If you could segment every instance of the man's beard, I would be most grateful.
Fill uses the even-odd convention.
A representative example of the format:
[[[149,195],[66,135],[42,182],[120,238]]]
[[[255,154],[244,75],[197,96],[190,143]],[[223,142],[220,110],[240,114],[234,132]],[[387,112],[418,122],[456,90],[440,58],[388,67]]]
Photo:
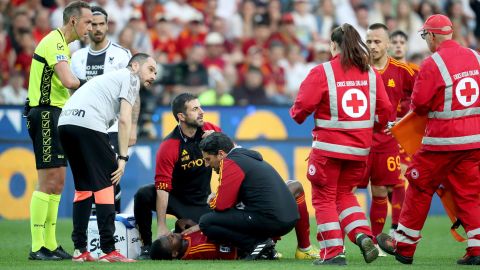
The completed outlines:
[[[96,39],[98,38],[94,35],[91,35],[90,38],[91,41],[96,44],[100,43],[104,41],[106,37],[106,34],[104,34],[100,39]]]
[[[196,119],[194,120],[189,120],[185,121],[185,123],[188,127],[197,128],[202,127],[203,125],[203,123],[199,123],[198,121],[200,120]]]

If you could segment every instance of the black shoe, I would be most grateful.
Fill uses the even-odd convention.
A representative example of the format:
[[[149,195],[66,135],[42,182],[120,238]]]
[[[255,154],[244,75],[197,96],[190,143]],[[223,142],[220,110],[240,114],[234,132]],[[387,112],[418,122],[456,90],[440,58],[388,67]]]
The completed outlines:
[[[267,254],[269,252],[275,247],[275,243],[272,239],[268,238],[268,239],[262,242],[256,244],[253,249],[244,259],[247,260],[256,260],[260,258],[263,254]]]
[[[395,259],[401,263],[404,264],[412,264],[413,262],[413,257],[409,257],[400,255],[401,254],[396,253],[395,255]]]
[[[480,265],[480,256],[473,256],[465,255],[464,257],[458,260],[457,259],[457,264],[462,265]]]
[[[382,250],[391,255],[394,255],[396,260],[404,264],[412,264],[413,262],[413,257],[402,256],[396,252],[396,245],[395,240],[389,235],[384,233],[380,233],[376,238],[379,246]]]
[[[375,245],[373,241],[370,237],[363,233],[362,233],[358,235],[356,239],[356,243],[359,247],[366,263],[370,263],[374,261],[374,260],[378,258],[379,252]]]
[[[347,265],[346,260],[345,254],[343,252],[338,255],[329,259],[324,260],[318,259],[317,259],[313,261],[313,265],[338,265],[340,266]]]
[[[54,254],[46,248],[45,247],[41,247],[38,251],[35,252],[31,251],[28,258],[30,259],[28,260],[53,260],[57,261],[58,260],[62,260],[62,258]]]
[[[141,251],[138,257],[137,256],[137,260],[151,260],[152,258],[151,259],[150,245],[146,245],[141,247]]]
[[[261,256],[258,258],[261,260],[276,260],[280,259],[280,255],[279,255],[278,251],[274,250],[276,249],[274,248],[273,247],[268,250],[265,250]]]
[[[396,250],[395,241],[390,235],[383,233],[382,233],[378,235],[377,234],[376,239],[378,244],[381,249],[387,253],[391,255],[395,255],[396,254]]]
[[[56,256],[59,257],[62,259],[68,259],[68,260],[72,259],[72,255],[71,255],[64,250],[62,246],[58,246],[57,249],[51,252]]]

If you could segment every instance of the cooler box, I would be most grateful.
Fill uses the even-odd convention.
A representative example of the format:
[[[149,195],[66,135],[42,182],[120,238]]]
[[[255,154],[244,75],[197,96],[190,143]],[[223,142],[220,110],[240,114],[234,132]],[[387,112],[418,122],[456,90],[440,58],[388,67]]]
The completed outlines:
[[[135,259],[140,254],[141,248],[141,243],[139,233],[135,226],[136,224],[135,219],[133,216],[125,214],[117,214],[115,220],[115,231],[114,235],[115,243],[115,248],[123,255],[129,258]],[[91,253],[92,257],[97,258],[102,254],[100,246],[100,239],[96,216],[91,216],[88,224],[87,235],[88,237],[87,248]]]

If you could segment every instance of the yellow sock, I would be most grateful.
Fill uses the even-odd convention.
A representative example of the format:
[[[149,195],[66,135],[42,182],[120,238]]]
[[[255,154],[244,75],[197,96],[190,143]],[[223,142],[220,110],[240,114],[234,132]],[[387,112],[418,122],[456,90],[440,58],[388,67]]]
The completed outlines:
[[[50,195],[39,191],[34,191],[32,195],[30,206],[30,223],[31,227],[32,247],[32,251],[34,252],[38,251],[41,247],[45,245],[44,237],[45,227],[45,223],[49,205]]]
[[[49,197],[50,197],[46,219],[45,228],[45,247],[51,251],[55,250],[58,246],[56,239],[56,226],[58,211],[61,195],[54,194],[50,194]]]

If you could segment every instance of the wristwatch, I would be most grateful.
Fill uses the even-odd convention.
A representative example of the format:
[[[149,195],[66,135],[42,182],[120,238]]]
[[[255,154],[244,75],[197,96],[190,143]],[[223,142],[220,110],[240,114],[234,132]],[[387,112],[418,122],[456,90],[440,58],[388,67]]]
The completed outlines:
[[[129,158],[129,155],[125,156],[118,155],[117,159],[120,159],[126,161],[124,162],[128,162]]]

